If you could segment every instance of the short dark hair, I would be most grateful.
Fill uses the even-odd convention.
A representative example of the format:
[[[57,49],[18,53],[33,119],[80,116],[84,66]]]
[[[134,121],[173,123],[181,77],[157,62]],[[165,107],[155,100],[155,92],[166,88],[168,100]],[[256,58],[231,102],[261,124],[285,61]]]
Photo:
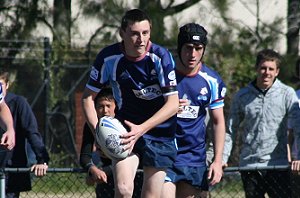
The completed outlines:
[[[149,16],[143,10],[139,9],[134,9],[127,11],[123,17],[122,16],[121,25],[121,29],[125,31],[128,25],[129,21],[134,22],[138,22],[146,20],[149,21],[151,28],[151,20]]]
[[[1,68],[0,69],[0,79],[3,79],[5,82],[6,83],[10,82],[9,81],[10,75],[9,70],[3,67]]]
[[[278,53],[275,51],[271,49],[264,49],[262,50],[257,54],[255,67],[258,68],[263,61],[275,61],[277,68],[280,68],[282,60],[282,58],[279,53]]]
[[[98,94],[96,96],[94,100],[95,104],[99,101],[97,100],[103,99],[111,101],[112,101],[116,102],[115,101],[111,87],[106,87],[102,88]]]

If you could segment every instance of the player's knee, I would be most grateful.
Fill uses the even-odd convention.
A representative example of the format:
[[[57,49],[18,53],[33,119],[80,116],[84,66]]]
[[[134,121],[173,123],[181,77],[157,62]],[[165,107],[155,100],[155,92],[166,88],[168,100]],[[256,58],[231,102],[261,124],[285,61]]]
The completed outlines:
[[[124,198],[128,197],[132,197],[133,193],[134,187],[133,183],[129,182],[125,183],[126,182],[119,182],[116,187],[117,192],[119,192],[116,194],[120,194],[120,197],[124,197]]]

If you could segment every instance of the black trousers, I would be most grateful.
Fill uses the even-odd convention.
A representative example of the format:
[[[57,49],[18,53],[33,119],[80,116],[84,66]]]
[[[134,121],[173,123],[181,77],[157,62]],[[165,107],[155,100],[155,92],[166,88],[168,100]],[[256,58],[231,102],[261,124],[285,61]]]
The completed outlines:
[[[284,170],[270,170],[266,171],[241,171],[241,175],[244,189],[246,198],[264,198],[265,193],[267,193],[270,198],[288,198],[292,197],[291,192],[290,171]]]

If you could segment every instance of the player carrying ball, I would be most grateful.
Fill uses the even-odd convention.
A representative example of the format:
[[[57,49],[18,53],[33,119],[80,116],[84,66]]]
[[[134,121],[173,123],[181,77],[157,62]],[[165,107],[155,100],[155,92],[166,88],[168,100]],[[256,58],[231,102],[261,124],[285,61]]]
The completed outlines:
[[[151,30],[151,21],[147,14],[137,8],[126,12],[121,21],[120,35],[123,41],[106,47],[99,52],[91,69],[90,77],[84,91],[82,102],[83,104],[83,110],[90,127],[94,133],[98,121],[94,106],[94,98],[104,85],[108,83],[111,85],[118,108],[116,116],[128,129],[128,133],[122,136],[122,141],[132,154],[122,161],[113,160],[113,169],[115,185],[115,197],[132,197],[134,185],[134,179],[138,165],[142,163],[144,174],[144,179],[142,193],[141,197],[160,197],[165,176],[166,176],[165,170],[173,164],[176,153],[176,149],[174,139],[176,124],[176,114],[179,104],[176,79],[174,68],[174,61],[170,53],[164,48],[151,42],[150,40]]]

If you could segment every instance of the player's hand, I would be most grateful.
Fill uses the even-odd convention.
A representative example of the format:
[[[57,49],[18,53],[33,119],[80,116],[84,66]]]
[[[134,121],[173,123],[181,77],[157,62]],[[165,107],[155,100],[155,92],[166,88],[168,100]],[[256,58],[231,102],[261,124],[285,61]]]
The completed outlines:
[[[181,113],[183,111],[184,107],[189,105],[189,101],[186,99],[179,99],[179,106],[178,113]]]
[[[211,182],[208,184],[213,185],[214,185],[220,182],[223,175],[223,172],[222,163],[216,162],[214,161],[210,166],[208,174],[208,180]]]
[[[46,175],[46,173],[48,169],[48,165],[45,163],[43,164],[36,164],[31,167],[31,172],[33,172],[34,170],[35,175],[39,177],[41,177],[45,175]]]
[[[129,153],[131,153],[133,149],[135,144],[137,141],[144,133],[140,126],[141,125],[136,125],[126,120],[125,119],[125,123],[130,129],[131,130],[127,133],[125,133],[120,136],[122,139],[122,144],[125,144],[124,149],[125,150],[129,150]]]
[[[92,180],[97,183],[103,183],[103,182],[107,183],[107,176],[105,172],[94,165],[90,167],[89,172],[91,175]]]
[[[5,132],[2,136],[1,140],[0,145],[8,149],[8,150],[12,150],[14,148],[15,144],[15,131],[13,130],[9,130]]]

